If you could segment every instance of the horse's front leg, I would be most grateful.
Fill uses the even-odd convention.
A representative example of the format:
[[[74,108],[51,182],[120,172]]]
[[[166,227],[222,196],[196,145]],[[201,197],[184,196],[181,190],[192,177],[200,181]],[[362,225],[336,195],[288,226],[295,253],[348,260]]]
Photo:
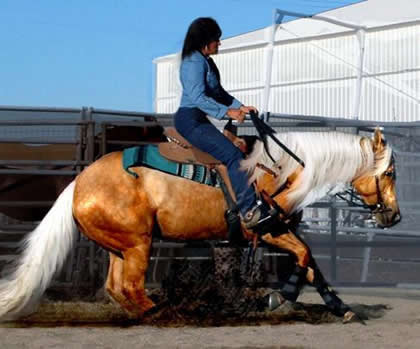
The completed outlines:
[[[345,304],[328,283],[324,277],[321,271],[315,261],[311,254],[310,259],[308,264],[306,277],[309,284],[316,288],[317,291],[320,295],[331,312],[338,316],[344,317],[344,321],[351,321],[356,320],[357,316],[352,312],[349,306]]]
[[[318,292],[321,296],[329,309],[336,315],[341,316],[350,316],[350,308],[339,298],[326,281],[315,261],[308,245],[293,233],[289,231],[290,232],[274,237],[270,234],[262,235],[263,240],[270,244],[285,250],[293,254],[296,259],[296,265],[292,273],[280,292],[285,299],[292,302],[296,301],[304,284],[307,282],[316,288]]]

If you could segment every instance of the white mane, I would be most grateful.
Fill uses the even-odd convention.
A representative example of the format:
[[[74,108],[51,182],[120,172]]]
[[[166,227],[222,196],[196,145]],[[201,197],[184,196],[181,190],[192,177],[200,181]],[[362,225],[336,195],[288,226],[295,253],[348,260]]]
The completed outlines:
[[[382,153],[375,155],[372,149],[372,142],[366,137],[344,133],[332,132],[290,132],[288,133],[277,133],[276,137],[301,159],[305,162],[305,167],[298,178],[299,184],[297,190],[291,192],[287,198],[292,208],[291,212],[300,210],[328,194],[332,195],[341,190],[343,186],[364,175],[374,175],[382,173],[386,170],[390,162],[392,151],[387,145]],[[278,188],[294,172],[301,167],[298,163],[270,138],[268,138],[268,148],[271,155],[276,160],[275,165],[266,152],[262,141],[257,141],[251,154],[242,162],[241,167],[251,173],[250,181],[253,182],[266,172],[256,167],[257,163],[263,164],[278,174],[277,181]]]

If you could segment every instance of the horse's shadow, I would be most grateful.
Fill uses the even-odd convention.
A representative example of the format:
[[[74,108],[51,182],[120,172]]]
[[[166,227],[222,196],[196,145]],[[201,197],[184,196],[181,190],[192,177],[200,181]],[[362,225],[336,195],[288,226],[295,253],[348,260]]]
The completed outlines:
[[[275,324],[286,324],[302,322],[312,324],[344,323],[343,318],[335,315],[330,311],[326,305],[300,302],[292,303],[287,301],[273,311],[269,310],[267,306],[266,297],[258,298],[246,308],[243,307],[244,302],[249,302],[251,298],[240,301],[240,306],[231,305],[223,302],[223,299],[219,300],[215,299],[215,295],[212,291],[212,300],[206,299],[197,299],[193,301],[190,299],[184,299],[175,303],[165,298],[154,298],[157,302],[157,306],[142,319],[140,323],[149,324],[158,324],[164,326],[182,325],[199,326],[229,326]],[[355,303],[349,305],[351,309],[356,315],[350,322],[357,322],[366,324],[366,321],[381,318],[391,309],[388,305],[382,304],[376,304],[370,305]]]
[[[324,304],[301,303],[300,302],[294,303],[287,302],[272,312],[275,316],[276,320],[291,321],[300,321],[312,324],[332,323],[341,322],[344,320],[343,319],[332,314],[328,308]],[[382,318],[391,308],[387,305],[383,304],[368,305],[364,304],[354,303],[349,305],[352,311],[357,315],[356,319],[360,321],[353,321],[356,322],[363,322],[369,320]]]

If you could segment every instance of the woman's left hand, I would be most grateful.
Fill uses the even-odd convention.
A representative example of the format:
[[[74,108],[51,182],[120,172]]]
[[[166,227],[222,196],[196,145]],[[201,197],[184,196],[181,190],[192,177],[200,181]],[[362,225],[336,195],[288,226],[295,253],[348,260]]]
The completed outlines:
[[[246,106],[242,105],[240,108],[241,111],[247,114],[250,114],[248,113],[253,112],[258,113],[258,111],[256,107],[252,106]]]

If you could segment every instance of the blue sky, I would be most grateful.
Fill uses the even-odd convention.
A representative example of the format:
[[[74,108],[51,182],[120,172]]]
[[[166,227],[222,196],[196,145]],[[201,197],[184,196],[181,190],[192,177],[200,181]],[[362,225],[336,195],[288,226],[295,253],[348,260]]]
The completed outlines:
[[[274,8],[306,13],[317,13],[358,1],[352,0],[153,0],[0,0],[0,105],[74,107],[89,106],[103,108],[149,112],[153,111],[154,65],[151,61],[156,57],[180,51],[188,24],[195,18],[201,16],[211,16],[218,21],[223,31],[223,37],[229,37],[265,27],[271,23]]]

